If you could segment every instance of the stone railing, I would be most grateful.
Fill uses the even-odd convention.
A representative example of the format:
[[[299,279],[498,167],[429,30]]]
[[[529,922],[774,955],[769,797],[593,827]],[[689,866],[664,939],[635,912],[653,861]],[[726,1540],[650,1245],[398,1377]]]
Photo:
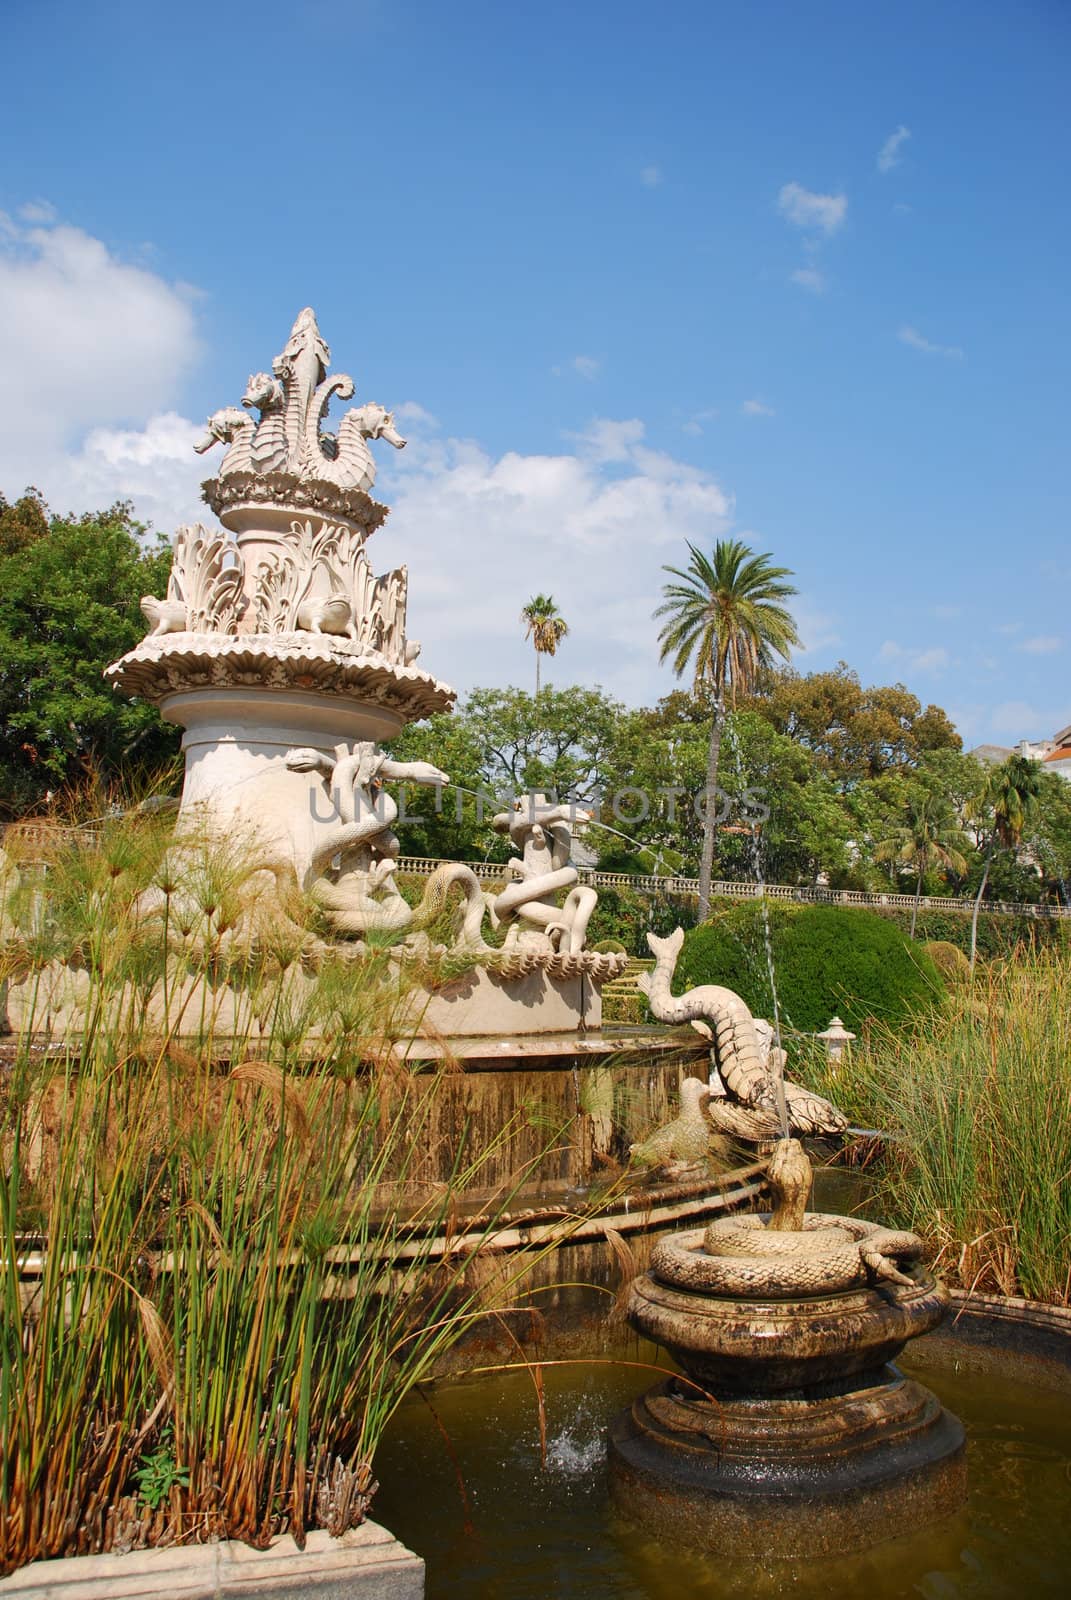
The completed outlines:
[[[876,894],[861,891],[765,884],[749,881],[714,880],[711,886],[711,896],[742,900],[762,898],[787,902],[865,907],[875,909],[904,907],[910,909],[915,905],[915,897],[909,894],[887,893]],[[624,888],[640,893],[670,895],[694,895],[698,893],[698,880],[692,877],[644,875],[579,868],[581,880],[595,888]],[[1047,904],[1021,903],[984,900],[980,909],[983,914],[1013,915],[1045,919],[1071,917],[1071,908]],[[921,896],[918,903],[920,909],[947,910],[973,912],[974,900],[969,897]],[[398,871],[428,876],[440,863],[437,859],[402,855],[398,863]],[[505,871],[503,863],[468,863],[482,881],[501,879]]]
[[[914,895],[767,884],[750,881],[715,880],[711,886],[711,896],[742,900],[762,898],[785,902],[881,908],[913,908]],[[597,888],[624,888],[638,893],[668,895],[697,895],[698,879],[684,876],[635,874],[579,868],[581,881]],[[93,837],[91,829],[78,829],[30,820],[11,824],[4,833],[18,839],[21,858],[47,860],[64,844]],[[1071,907],[1043,904],[983,900],[981,913],[1048,919],[1071,918]],[[972,912],[975,904],[972,897],[921,896],[919,909]],[[443,863],[437,858],[400,856],[397,864],[400,872],[426,876]],[[504,862],[469,862],[469,866],[482,882],[502,881],[506,875]]]

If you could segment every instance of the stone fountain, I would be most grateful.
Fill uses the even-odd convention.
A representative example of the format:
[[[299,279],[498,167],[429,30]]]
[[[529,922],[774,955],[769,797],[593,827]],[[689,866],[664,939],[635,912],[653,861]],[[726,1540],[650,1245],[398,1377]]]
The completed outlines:
[[[226,447],[217,474],[202,489],[223,530],[183,527],[176,537],[167,594],[141,602],[152,629],[140,644],[106,671],[113,686],[158,705],[164,717],[184,727],[185,776],[175,835],[231,840],[277,888],[280,909],[293,888],[317,904],[330,941],[360,946],[364,935],[382,931],[399,936],[398,959],[428,956],[425,929],[455,891],[465,903],[454,949],[473,956],[470,980],[422,1002],[422,1030],[451,1037],[598,1029],[601,984],[621,972],[625,957],[586,949],[586,928],[597,898],[570,861],[571,823],[586,814],[530,796],[494,822],[517,846],[505,889],[487,896],[471,866],[448,863],[433,873],[420,908],[411,908],[396,886],[398,806],[385,787],[391,781],[443,787],[449,776],[426,762],[397,763],[378,747],[410,722],[451,707],[455,691],[416,664],[421,646],[406,635],[407,568],[375,576],[365,547],[388,513],[371,495],[376,475],[370,442],[404,446],[391,414],[375,402],[347,410],[332,433],[323,428],[331,401],[354,396],[352,377],[328,374],[330,355],[311,308],[300,313],[271,371],[252,374],[240,405],[213,413],[197,451]],[[486,925],[505,926],[504,939],[492,948],[483,936]]]
[[[816,1557],[856,1551],[940,1519],[960,1508],[967,1494],[963,1428],[925,1387],[902,1376],[892,1364],[908,1341],[938,1326],[945,1314],[949,1295],[922,1264],[919,1238],[855,1219],[806,1212],[812,1169],[799,1141],[784,1139],[775,1145],[769,1174],[775,1202],[771,1213],[719,1219],[702,1229],[672,1234],[656,1245],[648,1269],[631,1288],[627,1317],[637,1330],[667,1350],[683,1371],[640,1397],[612,1426],[610,1438],[611,1489],[623,1512],[667,1537],[727,1556]]]

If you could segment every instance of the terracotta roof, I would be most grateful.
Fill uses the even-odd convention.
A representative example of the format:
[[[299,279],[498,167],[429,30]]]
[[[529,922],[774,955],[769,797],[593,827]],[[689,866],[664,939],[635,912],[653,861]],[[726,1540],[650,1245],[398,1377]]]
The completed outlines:
[[[1065,745],[1050,752],[1042,759],[1046,762],[1065,761],[1071,761],[1071,745]]]

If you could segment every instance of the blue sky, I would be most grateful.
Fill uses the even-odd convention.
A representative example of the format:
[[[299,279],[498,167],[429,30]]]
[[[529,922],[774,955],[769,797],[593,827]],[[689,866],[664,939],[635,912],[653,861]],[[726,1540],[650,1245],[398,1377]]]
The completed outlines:
[[[458,686],[531,680],[516,613],[535,590],[552,590],[573,630],[553,667],[556,682],[597,682],[637,704],[670,688],[650,620],[665,564],[732,531],[796,571],[805,670],[847,659],[867,682],[900,681],[951,711],[969,743],[1048,735],[1071,719],[1068,662],[1069,95],[1071,8],[1063,0],[680,4],[665,12],[627,0],[537,6],[310,0],[242,7],[5,0],[0,27],[7,69],[0,113],[0,487],[10,496],[33,480],[59,509],[105,504],[124,492],[163,529],[196,515],[201,462],[188,449],[205,414],[240,397],[247,373],[270,364],[301,305],[315,306],[337,369],[353,373],[359,397],[399,407],[411,445],[382,463],[377,490],[395,509],[372,554],[411,565],[411,631],[425,640],[422,663]]]

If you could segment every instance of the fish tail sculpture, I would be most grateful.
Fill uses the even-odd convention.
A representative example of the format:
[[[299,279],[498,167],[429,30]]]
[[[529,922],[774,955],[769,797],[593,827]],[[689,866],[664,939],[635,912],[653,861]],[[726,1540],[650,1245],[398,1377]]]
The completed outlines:
[[[672,1024],[695,1023],[711,1034],[715,1046],[711,1054],[727,1094],[723,1101],[713,1096],[708,1110],[719,1127],[740,1137],[760,1140],[779,1136],[783,1132],[778,1109],[778,1088],[767,1053],[763,1053],[755,1020],[744,1001],[734,991],[718,985],[700,985],[679,996],[672,995],[672,979],[684,938],[683,928],[664,938],[648,933],[648,943],[655,957],[655,970],[639,979],[656,1019]],[[784,1094],[791,1130],[803,1134],[840,1134],[847,1128],[847,1118],[828,1101],[785,1079]]]

